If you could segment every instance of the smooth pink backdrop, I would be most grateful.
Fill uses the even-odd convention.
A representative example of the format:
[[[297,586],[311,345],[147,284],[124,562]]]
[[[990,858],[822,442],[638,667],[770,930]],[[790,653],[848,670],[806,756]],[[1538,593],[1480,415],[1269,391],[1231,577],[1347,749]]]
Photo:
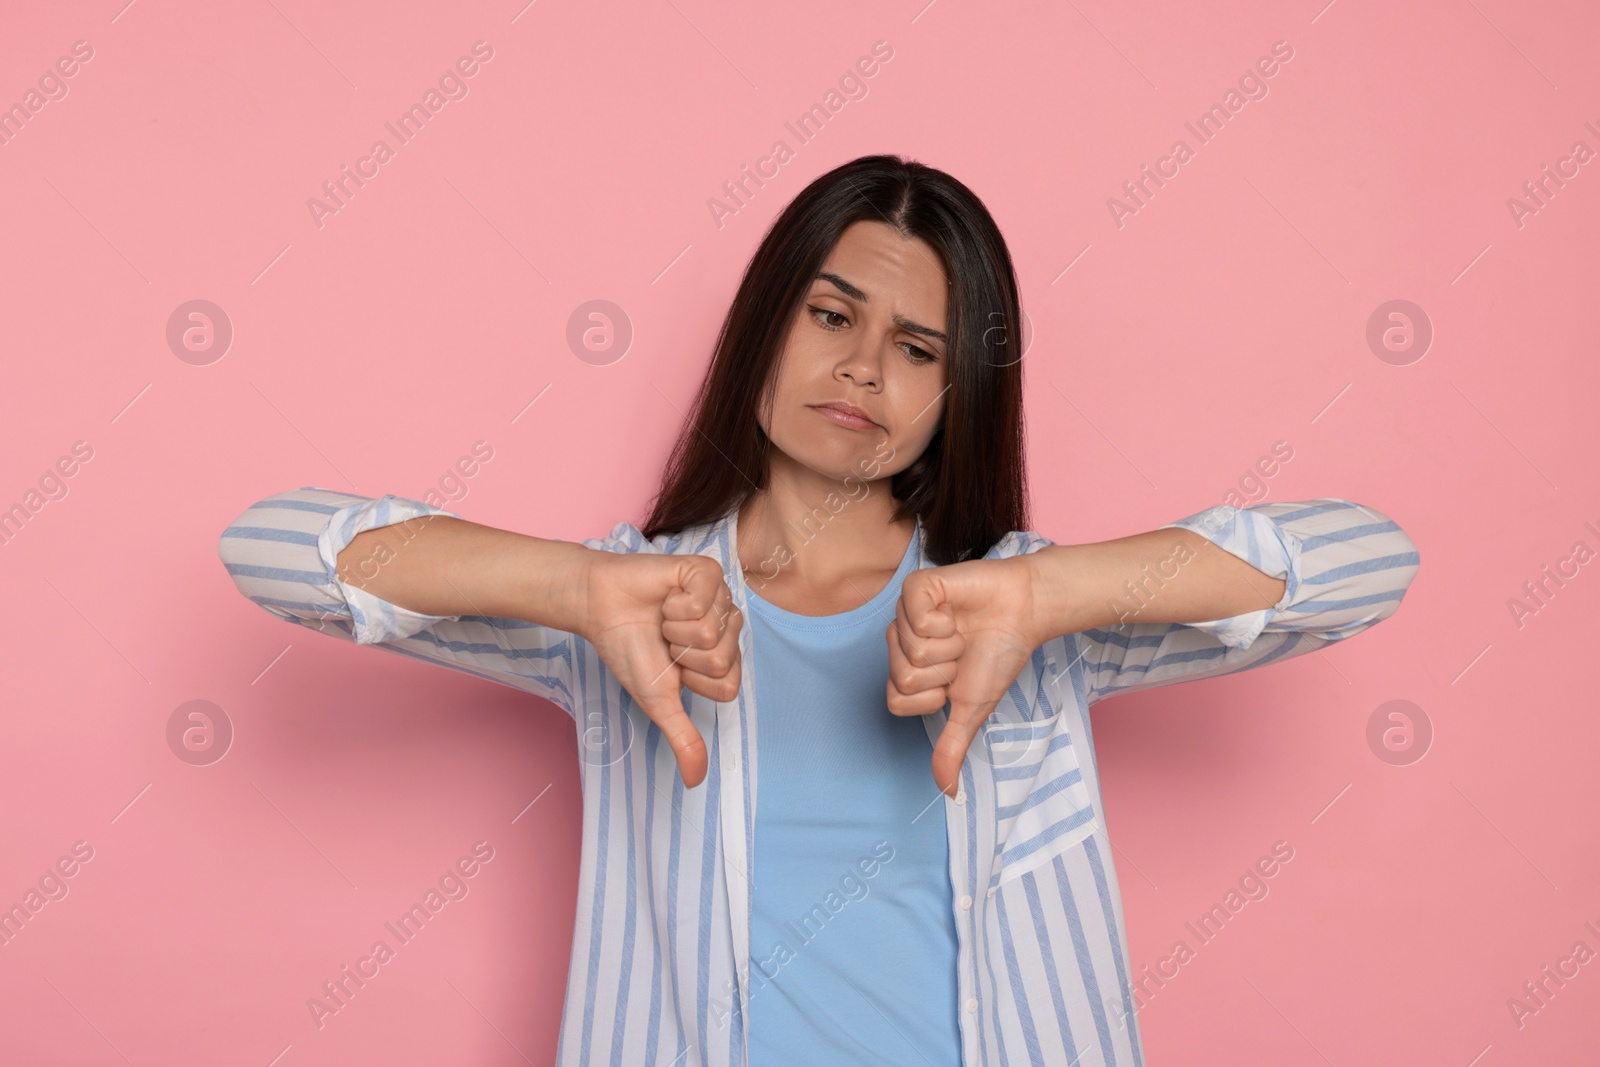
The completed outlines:
[[[1423,567],[1397,615],[1366,636],[1284,666],[1111,700],[1093,718],[1135,969],[1153,966],[1276,840],[1296,851],[1270,887],[1152,997],[1140,1016],[1150,1065],[1588,1065],[1600,1036],[1600,963],[1588,963],[1520,1027],[1507,1002],[1600,927],[1594,657],[1600,566],[1590,562],[1520,627],[1507,603],[1600,526],[1594,416],[1600,163],[1589,162],[1520,226],[1507,201],[1580,142],[1600,151],[1600,13],[1580,3],[1184,4],[714,3],[217,4],[113,1],[8,9],[0,39],[0,107],[19,100],[80,40],[94,54],[0,151],[4,226],[0,509],[19,502],[78,440],[94,454],[0,551],[7,659],[0,733],[0,906],[17,901],[78,840],[94,855],[0,954],[0,1061],[9,1065],[551,1063],[570,947],[579,839],[573,726],[558,709],[505,688],[287,626],[241,598],[217,558],[218,533],[254,500],[299,485],[422,497],[480,440],[495,451],[451,508],[476,521],[570,540],[639,520],[744,265],[774,214],[814,176],[856,155],[894,151],[951,171],[985,199],[1011,243],[1034,333],[1026,367],[1035,528],[1058,541],[1096,541],[1145,530],[1220,502],[1279,440],[1295,452],[1256,499],[1348,498],[1392,515],[1419,545]],[[477,840],[496,850],[469,890],[319,1030],[307,1002]],[[311,199],[481,39],[494,58],[336,214],[314,222]],[[1134,216],[1115,222],[1106,202],[1159,157],[1278,40],[1294,58]],[[175,758],[164,732],[175,707],[198,698],[220,705],[237,731],[225,759],[197,768]],[[635,329],[627,354],[604,367],[579,360],[565,339],[572,310],[595,298],[616,302]],[[1407,366],[1380,360],[1365,341],[1368,316],[1393,298],[1414,301],[1433,323],[1432,348]],[[198,298],[220,305],[235,330],[230,350],[209,366],[180,361],[165,340],[173,309]],[[1368,747],[1368,718],[1396,698],[1416,703],[1435,731],[1424,759],[1393,767]],[[880,40],[894,53],[808,144],[787,129]],[[720,226],[708,203],[780,139],[794,157]]]

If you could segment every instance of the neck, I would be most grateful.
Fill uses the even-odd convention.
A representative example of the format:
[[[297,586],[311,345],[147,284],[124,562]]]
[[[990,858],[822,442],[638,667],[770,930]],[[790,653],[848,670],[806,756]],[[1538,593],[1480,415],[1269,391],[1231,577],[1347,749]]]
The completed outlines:
[[[767,488],[751,495],[741,506],[738,518],[738,554],[745,571],[771,579],[781,572],[787,580],[827,586],[847,574],[895,569],[902,558],[915,530],[914,516],[897,521],[892,518],[895,505],[887,477],[868,482],[860,478],[836,479],[804,468],[774,448]]]

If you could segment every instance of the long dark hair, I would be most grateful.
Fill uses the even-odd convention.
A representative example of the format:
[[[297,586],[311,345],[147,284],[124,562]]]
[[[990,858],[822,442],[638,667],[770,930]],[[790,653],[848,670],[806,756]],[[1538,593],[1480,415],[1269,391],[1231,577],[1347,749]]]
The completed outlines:
[[[775,390],[776,368],[793,316],[839,238],[855,221],[872,220],[890,225],[907,238],[920,238],[937,251],[949,282],[946,323],[949,383],[943,421],[921,456],[890,480],[895,522],[916,514],[924,525],[924,554],[937,566],[983,556],[1007,531],[1028,529],[1022,405],[1022,335],[1015,273],[1007,246],[986,207],[963,183],[937,169],[890,154],[857,158],[813,180],[777,217],[753,255],[722,325],[711,362],[667,465],[643,533],[648,538],[720,519],[767,483],[769,441],[757,418],[763,391]]]

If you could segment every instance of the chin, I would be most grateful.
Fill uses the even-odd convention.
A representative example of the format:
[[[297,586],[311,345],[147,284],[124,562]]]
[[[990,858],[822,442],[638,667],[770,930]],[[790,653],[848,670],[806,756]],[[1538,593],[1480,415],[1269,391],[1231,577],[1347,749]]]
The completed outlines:
[[[793,449],[784,448],[774,440],[774,445],[794,464],[820,476],[840,480],[857,471],[859,462],[868,457],[864,454],[860,457],[845,453],[843,449],[818,449],[813,441],[804,447]]]

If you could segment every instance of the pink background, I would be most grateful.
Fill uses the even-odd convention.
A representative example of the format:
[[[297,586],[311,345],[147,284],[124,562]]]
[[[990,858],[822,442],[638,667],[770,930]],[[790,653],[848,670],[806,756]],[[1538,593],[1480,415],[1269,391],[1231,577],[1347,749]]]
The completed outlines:
[[[1341,496],[1387,512],[1417,541],[1424,565],[1398,615],[1358,640],[1280,667],[1112,700],[1093,716],[1135,967],[1154,966],[1277,840],[1295,859],[1140,1014],[1150,1064],[1588,1064],[1600,1032],[1600,961],[1588,964],[1519,1028],[1507,1001],[1600,927],[1594,689],[1578,672],[1594,655],[1600,564],[1589,563],[1520,628],[1507,603],[1600,526],[1593,426],[1600,162],[1590,162],[1520,227],[1507,202],[1581,140],[1600,150],[1599,16],[1584,3],[1232,4],[1225,12],[1078,4],[567,4],[183,3],[114,0],[8,12],[0,43],[0,106],[19,100],[81,39],[94,54],[0,151],[5,227],[0,507],[10,508],[80,439],[94,455],[0,552],[8,660],[0,738],[0,906],[17,901],[78,840],[95,854],[0,955],[0,1063],[516,1064],[552,1061],[573,923],[579,809],[573,727],[559,710],[499,686],[288,627],[241,598],[216,555],[219,532],[257,498],[304,485],[422,497],[480,440],[495,452],[449,506],[475,521],[570,540],[641,515],[744,264],[774,214],[814,176],[857,155],[896,151],[952,172],[984,198],[1011,242],[1035,336],[1025,364],[1036,528],[1058,541],[1094,541],[1145,530],[1220,502],[1280,440],[1294,450],[1254,500]],[[305,1003],[479,839],[496,850],[470,888],[319,1031]],[[494,48],[467,87],[320,229],[306,202],[371,146],[477,40]],[[220,705],[237,733],[225,759],[196,767],[176,759],[164,732],[175,707],[198,698]],[[579,360],[565,340],[569,315],[595,298],[616,302],[636,331],[626,355],[606,366]],[[215,301],[235,329],[224,357],[194,366],[167,346],[168,317],[190,299]],[[1368,719],[1387,700],[1413,701],[1435,731],[1424,759],[1391,766],[1368,745]],[[1394,298],[1419,304],[1436,333],[1424,356],[1382,361],[1365,341],[1369,315]],[[1184,130],[1279,40],[1294,54],[1209,145]],[[809,144],[786,129],[881,39],[894,53]],[[1120,228],[1106,202],[1182,136],[1196,155]],[[795,156],[719,228],[707,203],[782,138]]]

